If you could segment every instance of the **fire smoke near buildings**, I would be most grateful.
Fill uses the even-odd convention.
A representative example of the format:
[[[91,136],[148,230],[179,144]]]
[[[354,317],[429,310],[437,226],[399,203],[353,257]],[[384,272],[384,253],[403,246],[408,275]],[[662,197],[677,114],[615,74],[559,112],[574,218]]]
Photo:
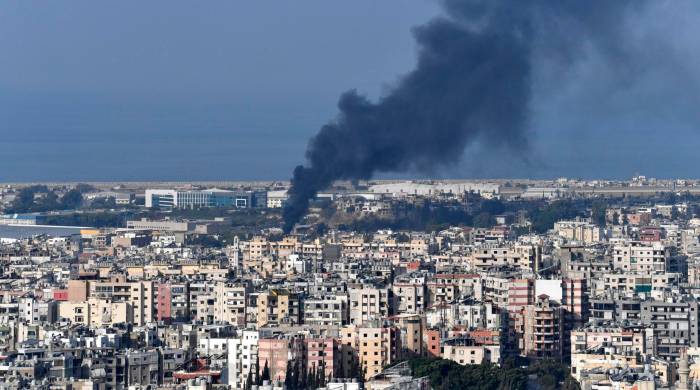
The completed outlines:
[[[484,147],[516,147],[521,150],[528,144],[528,126],[535,67],[540,63],[535,57],[566,67],[575,64],[580,52],[592,48],[609,61],[620,61],[624,38],[620,26],[621,20],[644,5],[633,1],[499,1],[466,1],[450,0],[444,2],[444,15],[414,29],[418,52],[416,68],[403,77],[390,92],[374,103],[353,90],[343,93],[338,102],[338,117],[324,126],[310,141],[306,153],[307,165],[295,167],[287,205],[284,211],[285,230],[289,232],[307,211],[310,199],[336,180],[370,179],[376,173],[431,169],[460,161],[467,145],[477,141]]]

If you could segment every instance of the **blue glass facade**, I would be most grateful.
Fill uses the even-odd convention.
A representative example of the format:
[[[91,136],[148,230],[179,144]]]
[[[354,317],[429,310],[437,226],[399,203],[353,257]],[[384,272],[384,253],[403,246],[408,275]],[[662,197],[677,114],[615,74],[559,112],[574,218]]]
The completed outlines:
[[[193,190],[185,191],[163,190],[150,190],[150,199],[146,200],[149,207],[170,208],[176,207],[181,208],[222,207],[249,208],[258,208],[267,207],[267,193],[264,191],[232,191],[210,190]]]

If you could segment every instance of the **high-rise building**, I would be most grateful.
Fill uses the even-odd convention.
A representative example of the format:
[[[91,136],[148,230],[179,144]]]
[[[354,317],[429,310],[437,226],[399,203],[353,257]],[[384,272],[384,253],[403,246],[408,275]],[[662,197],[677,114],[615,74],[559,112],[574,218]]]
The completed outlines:
[[[563,318],[562,314],[563,310],[556,302],[550,300],[548,296],[543,294],[537,297],[536,302],[523,308],[521,319],[523,324],[522,328],[523,332],[522,345],[520,346],[521,354],[536,359],[540,359],[557,358],[561,357],[563,338],[565,334],[563,330]]]

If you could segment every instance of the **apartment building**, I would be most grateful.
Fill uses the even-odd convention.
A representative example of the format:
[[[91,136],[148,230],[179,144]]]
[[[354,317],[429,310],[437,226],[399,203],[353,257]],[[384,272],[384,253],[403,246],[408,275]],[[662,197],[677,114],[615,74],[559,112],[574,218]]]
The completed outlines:
[[[417,314],[400,314],[390,318],[390,321],[400,330],[401,346],[401,354],[405,356],[423,356],[425,349],[423,343],[423,336],[425,329],[425,325],[424,316]]]
[[[590,313],[590,318],[597,321],[639,321],[641,317],[641,307],[642,299],[638,297],[614,297],[610,295],[592,298],[589,303]]]
[[[352,355],[354,351],[357,355],[360,371],[364,373],[365,380],[381,372],[384,367],[395,362],[400,358],[401,344],[400,330],[395,327],[391,327],[381,326],[377,324],[367,324],[370,326],[364,326],[360,327],[353,325],[346,327],[341,330],[341,342],[352,350],[347,353]],[[351,364],[346,358],[346,365]]]
[[[593,323],[581,328],[572,331],[570,340],[572,353],[578,353],[603,347],[614,347],[618,353],[626,354],[645,353],[647,348],[645,343],[653,332],[651,329],[640,325],[624,325],[615,321],[607,321],[609,322]]]
[[[349,308],[347,295],[323,295],[321,296],[314,296],[308,297],[303,300],[303,323],[307,325],[330,326],[340,327],[349,324]]]
[[[509,246],[504,246],[489,244],[474,247],[471,254],[470,264],[472,270],[485,270],[492,268],[504,266],[508,266],[536,272],[542,267],[542,249],[539,245],[523,244],[517,244]]]
[[[284,382],[287,372],[288,364],[299,364],[302,372],[307,372],[307,365],[305,349],[306,344],[303,335],[284,334],[271,337],[261,337],[258,341],[259,376],[267,365],[271,379]]]
[[[466,300],[461,302],[452,304],[438,304],[425,313],[428,327],[435,327],[444,326],[448,327],[477,328],[485,328],[492,329],[501,327],[501,310],[496,307],[493,303],[470,300]]]
[[[257,296],[257,323],[258,327],[265,326],[278,326],[282,324],[293,325],[302,323],[302,309],[300,297],[296,293],[291,293],[285,289],[272,289],[267,292],[262,293]]]
[[[462,297],[461,289],[458,284],[450,282],[444,282],[433,280],[426,282],[428,297],[428,304],[431,305],[441,302],[451,302]]]
[[[247,295],[250,291],[250,286],[246,283],[232,283],[220,281],[215,284],[213,289],[214,303],[214,321],[222,323],[233,324],[240,326],[245,326],[246,320],[246,299]]]
[[[117,324],[133,323],[133,312],[130,302],[113,302],[107,299],[91,298],[84,302],[61,302],[58,306],[58,315],[59,319],[67,320],[72,324],[81,324],[92,327],[105,327]]]
[[[688,297],[673,297],[662,301],[654,300],[648,300],[641,303],[641,323],[653,328],[653,344],[647,345],[648,351],[664,359],[677,359],[683,349],[700,346],[700,318],[698,314],[699,306],[697,301]]]
[[[555,302],[550,300],[547,295],[539,295],[534,304],[524,307],[520,319],[522,322],[522,338],[520,348],[521,353],[526,356],[537,359],[560,358],[563,350],[564,337],[564,318],[563,309]]]
[[[182,322],[189,321],[190,316],[189,293],[189,285],[186,283],[158,283],[155,285],[156,293],[156,308],[157,312],[156,317],[157,321],[163,321],[168,323],[175,322]]]
[[[615,269],[627,273],[642,274],[640,275],[650,276],[657,273],[661,273],[666,272],[671,254],[671,248],[658,243],[652,243],[632,242],[625,245],[615,245],[613,248],[613,265]]]
[[[574,328],[581,326],[588,321],[589,313],[589,308],[587,282],[587,279],[564,279],[561,284],[562,288],[562,296],[561,305],[566,310],[567,318],[567,327]]]
[[[459,296],[471,296],[481,293],[478,290],[478,286],[480,286],[481,278],[480,274],[468,273],[436,273],[432,279],[435,285],[450,285],[455,287],[455,294]]]
[[[486,302],[490,302],[501,308],[507,308],[509,300],[511,278],[497,275],[485,275],[480,279],[480,283],[475,294],[475,298]],[[533,290],[534,288],[534,282],[533,284]]]
[[[601,227],[586,221],[560,221],[554,223],[554,232],[561,237],[569,241],[573,241],[585,243],[587,244],[600,242],[605,239],[605,232]]]
[[[138,325],[143,325],[154,322],[157,317],[157,309],[156,305],[154,283],[150,281],[127,282],[123,277],[116,276],[107,281],[93,281],[89,283],[89,296],[92,297],[106,299],[116,303],[121,302],[125,302],[131,305],[133,312],[133,322]]]
[[[236,338],[232,338],[228,340],[226,375],[225,382],[234,388],[246,388],[248,380],[256,381],[259,369],[256,365],[258,360],[258,349],[259,335],[258,331],[250,330],[243,330]]]
[[[499,364],[501,359],[501,345],[484,345],[476,342],[472,338],[466,337],[457,337],[444,340],[442,344],[442,358],[453,361],[461,365],[465,365],[487,363]]]
[[[305,345],[307,367],[312,371],[316,370],[323,371],[325,378],[337,378],[340,374],[340,355],[339,342],[336,338],[330,337],[323,338],[321,337],[310,337],[304,339]]]
[[[535,303],[535,279],[513,279],[507,282],[507,311],[511,313],[518,313],[527,306]]]
[[[394,295],[396,299],[396,309],[397,313],[422,313],[426,308],[428,295],[426,285],[424,279],[416,282],[406,281],[408,282],[395,282],[392,287]]]
[[[202,282],[190,282],[188,290],[189,304],[189,317],[191,321],[203,324],[212,324],[214,321],[214,304],[215,300],[214,291],[214,286],[212,283]]]
[[[384,318],[394,313],[394,295],[391,287],[387,286],[379,287],[380,286],[362,285],[349,288],[350,302],[350,323],[356,325],[361,325],[368,321],[379,318]]]

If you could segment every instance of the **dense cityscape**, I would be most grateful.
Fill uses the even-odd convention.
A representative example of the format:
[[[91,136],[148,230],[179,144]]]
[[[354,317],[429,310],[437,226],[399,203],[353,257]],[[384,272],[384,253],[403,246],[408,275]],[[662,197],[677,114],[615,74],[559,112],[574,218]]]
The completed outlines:
[[[339,182],[310,201],[309,213],[286,234],[281,213],[287,201],[286,183],[92,183],[2,186],[0,342],[0,384],[3,388],[90,389],[450,389],[454,388],[691,389],[700,369],[700,324],[698,296],[700,283],[700,182],[692,180],[657,180],[640,176],[629,181],[531,180],[465,181],[401,181]]]
[[[700,109],[700,1],[568,0],[275,1],[91,0],[51,1],[4,0],[0,8],[0,352],[0,390],[700,390]]]

